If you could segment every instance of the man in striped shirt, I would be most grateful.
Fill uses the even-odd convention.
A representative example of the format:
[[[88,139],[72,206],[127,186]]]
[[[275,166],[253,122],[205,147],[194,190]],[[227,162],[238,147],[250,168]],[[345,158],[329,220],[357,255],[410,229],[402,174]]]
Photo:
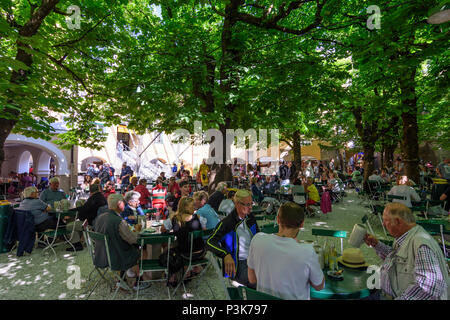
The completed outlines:
[[[449,270],[443,254],[437,242],[420,226],[415,224],[415,217],[409,208],[400,203],[388,203],[383,213],[383,224],[388,231],[395,239],[392,248],[380,242],[371,235],[366,235],[365,240],[366,244],[375,248],[377,254],[384,262],[380,270],[381,299],[410,300],[447,300],[449,295],[448,291],[450,286]]]

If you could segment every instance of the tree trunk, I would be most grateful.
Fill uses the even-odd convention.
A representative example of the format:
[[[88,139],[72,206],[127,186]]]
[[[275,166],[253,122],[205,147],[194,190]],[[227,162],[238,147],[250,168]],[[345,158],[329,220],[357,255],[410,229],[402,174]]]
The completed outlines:
[[[237,21],[237,14],[240,1],[232,0],[225,6],[225,16],[221,40],[222,54],[222,59],[219,72],[220,76],[220,89],[224,97],[228,97],[232,91],[239,87],[239,74],[238,70],[241,60],[241,52],[233,43],[233,28]],[[222,134],[223,140],[223,160],[221,164],[213,165],[212,172],[210,176],[209,189],[209,193],[213,192],[220,181],[232,181],[233,178],[230,164],[226,164],[226,159],[231,143],[227,143],[226,129],[230,129],[231,121],[230,116],[239,104],[239,101],[233,102],[229,101],[225,103],[224,124],[221,124],[219,128]]]
[[[219,182],[224,181],[232,181],[233,177],[231,167],[231,165],[227,163],[227,155],[231,155],[230,154],[231,145],[233,140],[227,138],[226,131],[229,127],[230,119],[227,119],[225,123],[219,127],[223,137],[223,141],[222,148],[223,156],[222,163],[218,164],[213,164],[210,175],[208,189],[209,194],[212,194],[215,190]]]
[[[32,14],[28,21],[18,29],[18,32],[21,37],[31,37],[37,33],[40,26],[44,20],[54,9],[60,0],[44,0],[41,4]],[[1,169],[5,159],[4,146],[6,139],[13,129],[20,115],[20,105],[19,110],[6,107],[3,112],[9,116],[4,118],[0,117],[0,175],[2,174]],[[31,68],[33,61],[31,55],[21,48],[30,46],[20,41],[17,41],[17,52],[15,60],[19,61]],[[11,74],[10,82],[17,85],[25,85],[30,71],[22,70],[13,70]],[[14,98],[14,94],[9,93],[9,99],[8,104],[15,105],[13,98]]]
[[[367,181],[369,176],[373,174],[372,173],[374,169],[374,162],[375,158],[374,155],[375,149],[374,145],[376,144],[367,143],[363,148],[364,156],[364,163],[363,167],[364,169],[364,181]]]
[[[384,151],[384,157],[385,167],[390,168],[392,168],[394,163],[394,154],[396,147],[397,149],[397,144],[392,144],[394,145],[386,145]]]
[[[301,131],[297,130],[293,133],[293,142],[292,140],[293,147],[293,151],[294,159],[293,163],[296,169],[293,177],[297,177],[301,169],[301,161],[302,163],[301,156],[301,137],[300,132]],[[293,182],[292,180],[291,183]]]
[[[417,118],[416,114],[408,113],[402,113],[403,128],[402,151],[403,160],[405,168],[405,174],[416,183],[418,183],[420,178],[419,169],[419,154],[418,131]]]
[[[406,97],[402,100],[403,110],[408,110],[401,115],[403,126],[403,134],[401,143],[402,151],[402,159],[405,169],[405,174],[416,183],[418,183],[420,178],[419,169],[419,148],[418,135],[417,112],[417,97],[415,91],[415,83],[414,78],[417,71],[413,70],[410,75],[408,80],[399,82],[402,94],[402,97]]]

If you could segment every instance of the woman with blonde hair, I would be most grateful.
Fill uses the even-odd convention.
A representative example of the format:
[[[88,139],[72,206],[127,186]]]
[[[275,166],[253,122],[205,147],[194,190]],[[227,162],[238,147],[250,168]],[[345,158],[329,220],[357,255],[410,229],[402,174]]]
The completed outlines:
[[[169,219],[164,220],[163,226],[161,226],[161,232],[173,231],[177,239],[177,246],[175,249],[177,253],[184,259],[189,259],[190,251],[189,233],[193,231],[203,230],[198,216],[194,214],[194,199],[190,197],[182,197],[179,202],[177,212]],[[192,251],[192,261],[202,259],[206,252],[203,240],[200,236],[199,238],[194,239]],[[168,285],[174,286],[177,284],[176,273],[180,270],[171,270],[172,275]],[[193,276],[199,271],[195,269],[188,276]]]

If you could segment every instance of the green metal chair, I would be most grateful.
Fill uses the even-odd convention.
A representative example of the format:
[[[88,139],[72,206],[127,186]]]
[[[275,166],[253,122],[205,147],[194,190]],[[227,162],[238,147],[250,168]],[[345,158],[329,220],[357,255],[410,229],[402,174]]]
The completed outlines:
[[[91,272],[88,278],[88,282],[90,282],[90,279],[93,272],[96,271],[100,277],[94,284],[92,289],[87,289],[89,292],[86,299],[88,299],[96,288],[102,279],[107,283],[111,291],[114,291],[114,286],[118,280],[119,283],[111,299],[114,299],[118,291],[121,286],[127,290],[132,291],[129,287],[125,280],[126,273],[124,272],[122,278],[119,274],[121,270],[112,270],[111,265],[111,254],[109,248],[109,239],[108,235],[92,231],[86,228],[83,232],[89,253],[91,257],[94,268]],[[108,266],[103,268],[97,267],[95,264],[95,241],[101,241],[105,243],[105,248],[108,264]],[[112,273],[112,277],[108,276]]]
[[[364,215],[362,219],[362,224],[366,225],[371,233],[372,234],[374,234],[374,232],[369,221],[369,219],[368,215]]]
[[[61,222],[64,216],[74,216],[74,221],[76,221],[78,217],[78,211],[73,210],[66,212],[56,212],[57,218],[57,224],[55,229],[49,229],[42,232],[38,232],[38,243],[42,243],[46,247],[42,250],[44,255],[48,249],[51,249],[55,257],[55,261],[57,261],[57,256],[56,252],[54,248],[62,244],[68,243],[74,250],[73,253],[77,252],[71,242],[75,231],[75,223],[72,224],[72,228],[68,228],[64,225],[61,225]],[[65,241],[63,242],[56,242],[58,237],[63,237]]]
[[[139,296],[140,282],[159,282],[163,281],[167,282],[169,279],[169,266],[170,258],[171,244],[174,239],[175,235],[149,235],[147,236],[142,236],[139,240],[139,244],[141,248],[141,257],[139,265],[140,274],[142,275],[145,272],[165,272],[165,277],[159,279],[151,280],[142,280],[138,277],[136,297],[137,300]],[[167,266],[161,266],[159,262],[159,257],[151,259],[144,259],[144,248],[148,245],[161,245],[163,244],[167,244]],[[171,300],[171,295],[169,286],[167,286],[168,296]]]
[[[293,192],[293,202],[294,202],[301,205],[305,205],[308,199],[308,193],[302,192]]]
[[[385,206],[377,205],[375,205],[371,208],[373,208],[373,212],[378,218],[382,227],[384,233],[387,238],[388,236],[386,230],[383,223],[382,216],[382,215],[384,211]]]
[[[405,201],[407,200],[406,196],[390,195],[388,193],[387,197],[388,201],[391,201],[397,199],[397,200],[401,200]]]
[[[340,238],[341,246],[341,255],[343,251],[343,239],[347,237],[347,231],[339,230],[319,229],[312,229],[312,235],[316,236],[322,236],[331,237]]]
[[[193,270],[193,267],[198,266],[203,266],[203,270],[199,274],[192,277],[189,279],[199,278],[203,276],[207,270],[212,264],[209,260],[205,258],[196,260],[192,260],[193,250],[193,246],[194,240],[200,238],[204,239],[206,237],[210,236],[215,229],[211,229],[207,230],[203,230],[195,231],[189,233],[189,240],[190,246],[189,257],[185,257],[182,255],[186,269],[183,273],[182,277],[178,284],[172,293],[172,298],[182,283],[185,295],[186,293],[185,280],[184,280],[189,271]],[[211,292],[214,298],[214,293],[208,283],[208,286]]]
[[[439,235],[441,236],[442,247],[443,249],[444,257],[447,257],[447,252],[445,244],[444,231],[445,226],[443,221],[435,220],[427,220],[423,221],[419,220],[415,222],[420,225],[432,236]]]
[[[270,234],[276,233],[280,230],[279,229],[278,225],[264,225],[266,226],[262,226],[260,230],[262,232]]]

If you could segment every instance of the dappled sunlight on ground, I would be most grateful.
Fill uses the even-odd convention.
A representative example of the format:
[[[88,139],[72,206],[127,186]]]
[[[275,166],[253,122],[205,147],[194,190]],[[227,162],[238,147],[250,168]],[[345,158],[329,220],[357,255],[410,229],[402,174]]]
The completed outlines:
[[[65,252],[65,246],[58,246],[56,250],[58,261],[53,254],[42,254],[42,249],[34,249],[31,255],[18,257],[13,253],[0,254],[0,299],[32,299],[55,300],[81,300],[87,297],[86,287],[94,283],[87,281],[90,273],[93,269],[92,262],[87,249],[74,253]],[[344,230],[350,233],[355,223],[360,223],[363,216],[368,213],[370,223],[377,237],[383,238],[384,234],[379,221],[377,217],[371,214],[369,209],[359,204],[359,200],[354,191],[350,190],[342,203],[332,205],[332,211],[326,215],[319,214],[311,218],[306,218],[304,226],[299,233],[298,239],[303,242],[316,241],[323,244],[324,238],[312,236],[311,229],[318,228],[337,230]],[[204,274],[203,279],[195,279],[186,284],[186,295],[181,285],[173,299],[193,299],[197,300],[220,299],[226,298],[221,284],[215,271],[211,268]],[[151,287],[139,293],[139,299],[153,299],[164,300],[168,299],[166,286],[165,282],[153,283]],[[106,283],[101,282],[91,296],[90,300],[103,299],[110,299],[112,294]],[[81,280],[80,288],[69,289],[68,280],[71,275],[69,266],[79,266]],[[379,258],[375,255],[375,251],[364,244],[360,247],[368,264],[380,264]],[[117,300],[128,300],[137,298],[135,292],[130,294],[119,290],[116,297]],[[341,248],[339,239],[335,239],[337,248]],[[344,248],[348,247],[347,240],[344,240]],[[271,224],[275,221],[266,221],[265,224]],[[214,294],[214,298],[212,295],[209,286]]]

